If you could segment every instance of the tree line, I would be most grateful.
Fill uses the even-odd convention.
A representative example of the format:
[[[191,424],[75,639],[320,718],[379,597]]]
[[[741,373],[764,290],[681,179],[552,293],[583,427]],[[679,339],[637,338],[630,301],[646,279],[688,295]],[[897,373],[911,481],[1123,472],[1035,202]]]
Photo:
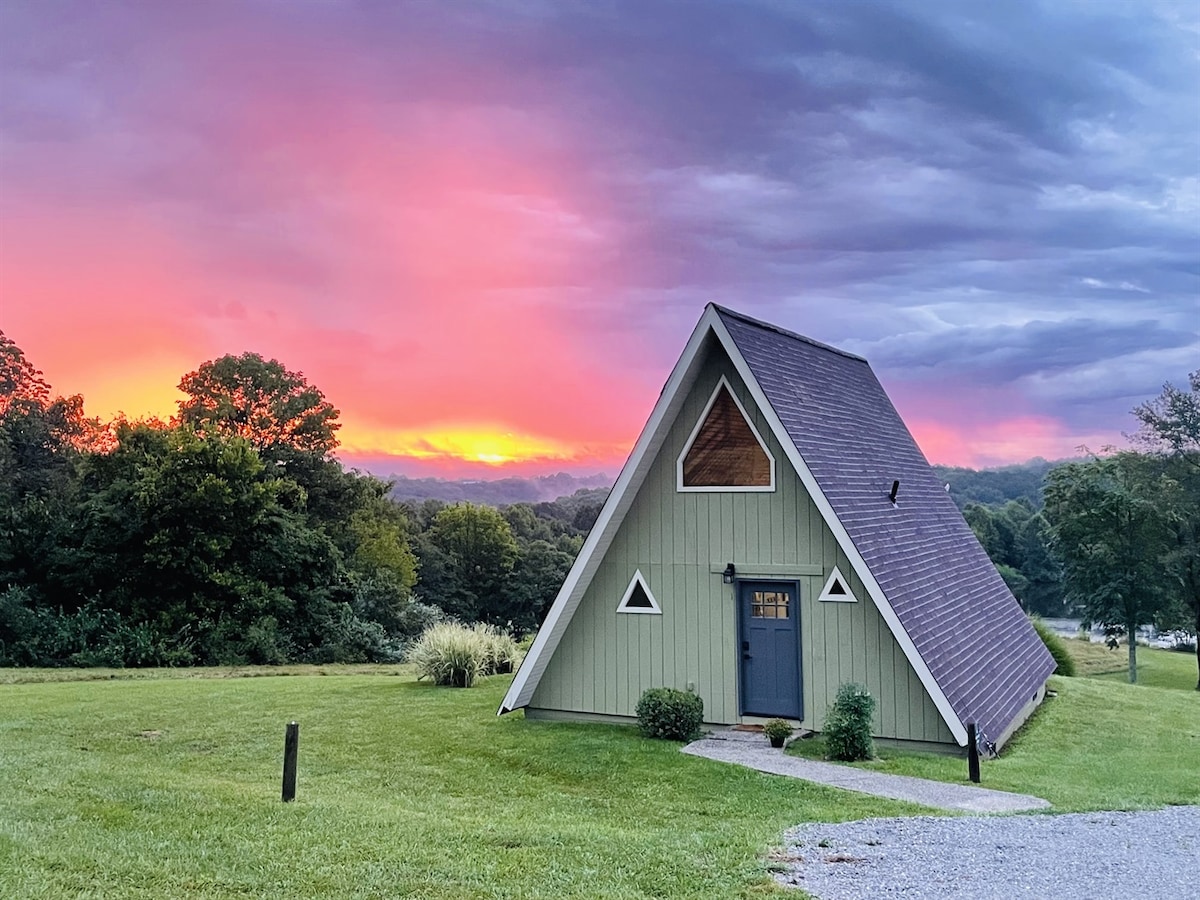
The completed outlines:
[[[339,413],[303,375],[251,352],[206,362],[181,378],[179,411],[171,420],[101,421],[85,416],[82,396],[58,397],[19,348],[0,331],[0,665],[171,665],[394,660],[423,628],[443,618],[492,624],[519,634],[537,629],[599,512],[607,491],[583,490],[552,502],[491,506],[428,500],[393,501],[388,482],[345,468],[335,457]],[[1145,625],[1200,630],[1200,370],[1183,390],[1167,384],[1160,396],[1135,409],[1134,449],[1107,452],[1052,466],[1012,467],[987,475],[946,468],[966,518],[1022,605],[1032,614],[1077,614],[1115,640]],[[1130,641],[1130,677],[1137,676],[1134,642]]]
[[[446,617],[494,623],[520,633],[537,627],[603,502],[603,492],[584,492],[549,504],[516,504],[501,510],[469,504],[398,504],[389,498],[389,483],[344,467],[334,456],[339,413],[303,375],[251,352],[206,362],[179,382],[184,396],[172,420],[102,421],[85,416],[82,396],[58,397],[19,347],[0,331],[0,665],[173,665],[394,660],[427,625]]]

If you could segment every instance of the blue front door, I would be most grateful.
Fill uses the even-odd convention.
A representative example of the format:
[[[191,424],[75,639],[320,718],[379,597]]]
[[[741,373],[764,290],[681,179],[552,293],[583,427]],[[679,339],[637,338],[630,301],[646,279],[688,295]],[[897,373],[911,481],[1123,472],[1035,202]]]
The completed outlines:
[[[777,717],[799,720],[803,718],[801,698],[799,638],[799,608],[797,585],[789,582],[741,581],[738,585],[740,630],[741,688],[742,714]]]

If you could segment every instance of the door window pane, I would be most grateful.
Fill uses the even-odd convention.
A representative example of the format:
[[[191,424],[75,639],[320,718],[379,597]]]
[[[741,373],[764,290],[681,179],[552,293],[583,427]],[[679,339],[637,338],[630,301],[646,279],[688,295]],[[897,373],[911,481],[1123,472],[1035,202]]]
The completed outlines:
[[[788,592],[774,591],[753,591],[751,599],[751,618],[787,619],[790,615],[790,598]]]

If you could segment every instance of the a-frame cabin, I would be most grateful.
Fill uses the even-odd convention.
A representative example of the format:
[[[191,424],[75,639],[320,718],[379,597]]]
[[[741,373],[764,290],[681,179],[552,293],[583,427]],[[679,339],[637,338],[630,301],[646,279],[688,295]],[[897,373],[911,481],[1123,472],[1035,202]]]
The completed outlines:
[[[982,739],[999,747],[1038,705],[1055,664],[923,455],[864,359],[714,305],[707,306],[499,710],[524,708],[528,717],[629,721],[642,691],[661,685],[693,690],[703,698],[707,723],[736,724],[783,716],[818,732],[840,683],[864,683],[877,700],[875,737],[925,745],[966,746],[968,722],[975,722]]]

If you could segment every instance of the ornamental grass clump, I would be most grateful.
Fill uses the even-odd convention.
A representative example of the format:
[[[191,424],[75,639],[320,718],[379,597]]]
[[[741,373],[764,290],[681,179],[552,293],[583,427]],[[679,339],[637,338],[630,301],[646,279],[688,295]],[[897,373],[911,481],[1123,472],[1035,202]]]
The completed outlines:
[[[1056,663],[1055,674],[1071,677],[1076,675],[1075,663],[1065,643],[1064,639],[1050,629],[1041,618],[1035,616],[1031,618],[1032,625]]]
[[[409,650],[408,661],[416,667],[418,679],[429,678],[436,684],[457,687],[472,687],[479,676],[486,674],[485,665],[489,652],[481,635],[474,630],[457,623],[438,623],[427,628]]]
[[[635,709],[639,727],[644,734],[650,737],[672,740],[691,740],[698,736],[703,719],[704,703],[697,694],[664,687],[647,689],[641,696]]]
[[[871,725],[875,707],[875,700],[863,685],[852,683],[845,683],[839,687],[835,700],[828,713],[824,731],[827,752],[830,758],[843,761],[870,760],[874,755]]]
[[[477,623],[471,630],[478,636],[484,651],[484,657],[481,666],[481,675],[508,674],[513,672],[519,664],[523,656],[517,643],[511,635],[489,624]]]

